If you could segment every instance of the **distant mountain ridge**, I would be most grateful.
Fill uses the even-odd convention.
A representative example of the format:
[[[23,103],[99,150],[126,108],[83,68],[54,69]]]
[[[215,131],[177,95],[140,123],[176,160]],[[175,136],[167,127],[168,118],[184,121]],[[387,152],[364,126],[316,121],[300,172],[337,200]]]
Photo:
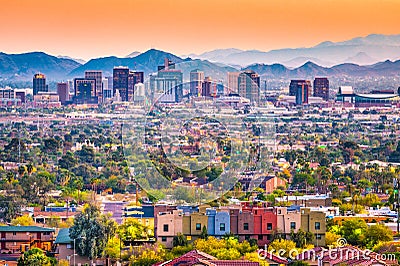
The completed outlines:
[[[217,80],[225,80],[228,71],[236,71],[238,69],[227,66],[221,66],[210,62],[197,59],[193,60],[189,58],[183,59],[170,53],[154,49],[151,49],[134,57],[130,58],[107,57],[103,58],[93,59],[87,63],[73,70],[69,75],[70,77],[83,76],[85,70],[99,70],[103,71],[104,76],[112,76],[112,71],[115,66],[127,66],[132,70],[136,70],[145,72],[145,77],[152,73],[157,72],[158,65],[163,65],[166,57],[177,65],[175,67],[183,72],[184,80],[188,82],[190,71],[197,69],[204,71],[206,76],[210,76]]]
[[[71,59],[59,58],[47,54],[42,52],[29,52],[31,53],[15,54],[10,54],[0,53],[0,80],[9,80],[20,81],[31,80],[34,74],[38,72],[44,73],[49,79],[64,79],[69,72],[78,67],[82,65],[81,64]]]
[[[70,59],[81,64],[86,64],[84,63],[88,62],[82,59],[77,58],[73,58],[68,56],[58,55],[60,56],[56,56],[59,58],[64,59]]]
[[[400,76],[400,60],[394,61],[387,60],[376,64],[365,66],[361,66],[356,64],[348,63],[336,65],[332,67],[326,67],[320,66],[312,62],[308,62],[298,68],[290,69],[280,64],[274,64],[270,65],[266,64],[254,64],[244,68],[245,69],[250,69],[260,74],[262,78],[274,79],[291,78],[311,79],[318,76],[326,76],[330,78],[350,76],[357,77],[367,77],[390,76]]]
[[[105,76],[112,76],[112,71],[115,66],[126,66],[133,70],[144,71],[146,75],[153,72],[157,72],[157,67],[164,64],[165,57],[171,60],[175,63],[179,63],[184,62],[184,59],[170,53],[154,49],[151,49],[134,57],[130,58],[119,58],[114,56],[94,59],[91,60],[70,72],[69,75],[71,77],[84,75],[85,70],[101,70]]]
[[[40,52],[36,52],[20,54],[10,54],[0,53],[0,82],[4,84],[8,81],[26,81],[31,82],[33,74],[39,72],[44,73],[47,77],[49,81],[57,81],[79,77],[83,77],[86,70],[99,70],[103,71],[103,76],[112,76],[112,71],[115,66],[128,66],[131,70],[144,71],[146,78],[150,74],[156,72],[159,65],[163,65],[166,57],[176,63],[176,68],[182,70],[184,76],[184,81],[188,81],[190,76],[190,71],[197,69],[204,71],[206,76],[210,76],[216,81],[221,80],[226,82],[227,72],[239,71],[241,69],[251,69],[259,73],[262,78],[278,79],[301,78],[312,78],[316,76],[326,76],[330,78],[341,77],[376,77],[380,76],[395,77],[400,76],[400,60],[385,60],[380,62],[361,65],[354,63],[354,61],[363,60],[368,63],[375,59],[364,52],[359,52],[353,57],[347,57],[348,62],[334,65],[329,67],[313,62],[319,60],[313,57],[303,56],[293,58],[291,62],[300,66],[294,67],[279,63],[271,64],[260,63],[250,64],[244,67],[234,67],[221,63],[217,63],[202,59],[182,58],[171,53],[154,49],[150,49],[131,58],[121,58],[113,56],[93,59],[83,65],[71,59],[60,58]],[[222,50],[212,55],[216,55],[219,53],[234,52],[237,57],[244,56],[242,51],[232,50]],[[318,45],[321,47],[329,47],[333,46],[339,50],[339,46],[330,42],[325,42]],[[370,42],[376,42],[375,36]],[[355,40],[355,44],[361,40]],[[252,51],[254,54],[258,51]],[[346,44],[339,44],[346,46]]]
[[[390,60],[395,60],[399,59],[400,53],[400,35],[390,35],[372,34],[365,37],[359,37],[349,40],[341,42],[336,42],[326,41],[309,48],[296,48],[278,49],[265,52],[256,50],[245,51],[232,48],[226,49],[219,49],[198,55],[191,55],[192,58],[198,58],[215,62],[223,63],[228,65],[235,64],[240,64],[244,66],[257,63],[272,64],[276,63],[285,64],[290,67],[297,67],[299,66],[295,59],[298,58],[308,58],[308,60],[318,64],[322,64],[326,67],[330,67],[338,64],[347,63],[350,58],[351,62],[362,65],[371,64],[389,59]],[[291,65],[292,60],[296,61]]]

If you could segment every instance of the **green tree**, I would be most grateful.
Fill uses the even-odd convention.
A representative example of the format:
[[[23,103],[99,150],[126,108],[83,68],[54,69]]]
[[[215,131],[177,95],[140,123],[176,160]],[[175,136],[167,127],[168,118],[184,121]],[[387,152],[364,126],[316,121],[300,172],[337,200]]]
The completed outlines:
[[[120,254],[121,240],[117,237],[111,237],[113,238],[109,239],[105,248],[104,253],[107,257],[115,259],[115,258],[119,258]]]
[[[181,233],[178,233],[175,237],[174,235],[173,241],[173,245],[174,247],[181,246],[187,246],[188,244],[188,240],[187,242],[186,236]]]
[[[152,245],[145,244],[140,247],[131,258],[130,260],[132,266],[150,266],[158,262],[165,261],[165,258],[166,252],[164,248],[158,244]]]
[[[83,212],[77,215],[74,221],[73,225],[70,229],[70,239],[76,239],[76,243],[77,253],[81,256],[85,256],[92,260],[101,256],[102,256],[109,239],[115,234],[116,228],[116,223],[107,216],[101,214],[99,208],[95,206],[91,205],[85,208]]]
[[[352,245],[360,245],[363,243],[366,231],[367,231],[368,227],[365,221],[361,219],[351,219],[343,222],[339,232],[342,237],[346,238],[347,242]]]
[[[20,197],[16,196],[6,195],[8,196],[0,195],[0,220],[6,222],[11,222],[11,220],[17,218],[20,213],[22,204],[22,201]]]
[[[337,243],[337,241],[340,237],[341,239],[341,236],[335,233],[327,231],[325,235],[325,241],[327,246],[334,245],[334,247]]]
[[[18,260],[18,266],[39,266],[37,265],[44,266],[50,266],[55,265],[50,258],[46,256],[46,255],[41,249],[37,248],[32,248],[32,249],[24,253]]]
[[[58,163],[60,168],[68,169],[68,170],[73,168],[76,165],[77,161],[75,158],[73,153],[71,152],[67,152],[66,154],[62,156]]]
[[[296,247],[298,248],[302,248],[306,247],[307,244],[312,242],[313,238],[313,233],[308,231],[306,232],[301,229],[300,228],[296,234],[293,230],[292,230],[290,234],[290,239],[296,243]]]
[[[393,240],[393,234],[390,228],[383,224],[377,224],[369,226],[365,233],[364,244],[367,248],[371,249],[377,244],[380,242],[387,242]]]
[[[11,224],[15,226],[19,225],[22,226],[30,226],[35,224],[35,223],[31,216],[27,215],[22,215],[24,216],[17,217],[11,221]]]
[[[132,218],[126,218],[123,223],[118,227],[117,232],[120,237],[123,241],[145,240],[147,240],[151,237],[153,237],[154,233],[151,229],[151,228],[140,223],[136,220]]]
[[[207,239],[208,237],[208,232],[206,226],[204,225],[202,229],[202,231],[200,237],[202,239]]]
[[[294,252],[292,251],[296,250],[296,244],[294,241],[283,239],[275,239],[275,240],[271,242],[268,246],[268,251],[274,253],[272,254],[278,255],[284,257],[288,257],[292,255],[291,252]],[[283,250],[285,252],[280,252]]]

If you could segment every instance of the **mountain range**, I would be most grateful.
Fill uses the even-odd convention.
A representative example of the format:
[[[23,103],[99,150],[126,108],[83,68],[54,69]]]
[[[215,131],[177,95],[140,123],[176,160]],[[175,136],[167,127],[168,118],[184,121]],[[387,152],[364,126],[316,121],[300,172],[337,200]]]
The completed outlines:
[[[227,72],[238,71],[242,69],[251,69],[260,74],[262,78],[272,79],[305,78],[312,78],[316,76],[327,76],[331,78],[340,77],[359,77],[400,76],[400,60],[394,60],[400,56],[400,35],[385,36],[381,35],[370,35],[363,38],[357,38],[340,43],[324,42],[312,48],[284,49],[267,52],[253,51],[243,51],[236,49],[221,49],[202,54],[200,59],[193,54],[185,58],[163,51],[152,49],[142,53],[134,52],[123,58],[113,56],[93,59],[80,63],[66,56],[57,57],[40,52],[36,52],[20,54],[10,54],[0,53],[0,83],[5,84],[9,81],[31,81],[34,73],[40,72],[45,74],[50,81],[55,81],[83,77],[85,70],[102,70],[104,76],[111,76],[113,67],[118,66],[126,66],[133,70],[144,71],[146,76],[157,71],[157,66],[162,65],[166,57],[176,63],[176,68],[182,70],[185,82],[189,77],[189,71],[196,69],[204,71],[206,76],[210,76],[215,80],[226,80]],[[262,60],[273,55],[285,61],[281,63],[263,63]],[[258,59],[253,59],[257,62],[242,67],[237,65],[246,62],[251,62],[249,55],[253,56],[258,55]],[[339,58],[338,53],[345,63],[330,65]],[[372,47],[380,47],[380,53],[372,53]],[[390,55],[392,60],[375,61]],[[220,58],[231,60],[235,59],[234,64],[229,64]],[[335,54],[336,50],[336,60],[330,52]],[[364,51],[360,51],[359,47],[364,47]],[[398,54],[394,53],[398,48]]]
[[[191,58],[195,58],[232,65],[240,64],[243,67],[251,64],[260,63],[269,64],[280,63],[292,68],[300,66],[308,61],[316,63],[326,67],[330,67],[338,64],[347,63],[353,63],[362,65],[371,64],[387,60],[396,60],[400,59],[400,35],[388,35],[372,34],[365,37],[358,37],[347,41],[339,42],[334,42],[326,41],[312,47],[306,48],[282,49],[267,51],[251,50],[245,51],[231,48],[227,49],[220,49],[200,54],[199,55],[191,54]]]
[[[361,66],[356,64],[348,63],[336,65],[332,67],[326,67],[320,66],[312,62],[308,62],[297,68],[292,69],[280,64],[274,64],[270,65],[264,64],[254,64],[245,68],[253,70],[258,73],[259,73],[262,79],[288,79],[292,78],[305,79],[312,79],[315,77],[320,77],[325,76],[330,78],[351,77],[380,77],[384,76],[389,77],[389,76],[398,77],[400,74],[400,60],[394,61],[387,60],[373,65]]]
[[[30,52],[32,53],[14,54],[10,54],[0,53],[0,80],[6,80],[21,81],[32,80],[33,75],[39,72],[44,73],[54,79],[65,79],[66,75],[76,68],[82,65],[81,64],[71,59],[60,58],[41,52]]]

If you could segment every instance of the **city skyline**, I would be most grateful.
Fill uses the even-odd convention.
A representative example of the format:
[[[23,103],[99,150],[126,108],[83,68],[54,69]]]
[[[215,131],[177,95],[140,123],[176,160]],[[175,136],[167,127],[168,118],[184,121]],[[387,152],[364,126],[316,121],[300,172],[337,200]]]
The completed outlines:
[[[200,53],[215,49],[234,48],[249,50],[255,49],[265,51],[283,48],[310,47],[324,41],[342,41],[371,34],[398,34],[396,19],[400,5],[398,1],[320,1],[310,0],[300,2],[292,1],[278,2],[249,0],[251,1],[235,0],[233,4],[225,0],[217,1],[153,1],[152,5],[146,1],[119,0],[111,4],[106,0],[64,1],[56,1],[42,0],[33,2],[21,0],[3,3],[5,11],[0,19],[0,31],[4,37],[0,45],[0,51],[7,53],[18,53],[34,51],[42,51],[55,55],[65,55],[77,58],[87,59],[112,55],[123,57],[135,51],[143,52],[151,48],[169,51],[176,54],[185,55],[192,53]],[[245,33],[241,38],[237,37],[239,32]]]

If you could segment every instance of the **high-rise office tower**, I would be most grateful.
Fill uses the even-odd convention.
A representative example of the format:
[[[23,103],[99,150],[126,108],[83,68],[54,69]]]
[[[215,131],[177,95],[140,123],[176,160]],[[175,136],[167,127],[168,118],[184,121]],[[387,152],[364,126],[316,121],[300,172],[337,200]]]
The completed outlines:
[[[116,95],[116,91],[118,90],[122,101],[128,101],[128,86],[129,68],[120,66],[121,67],[114,67],[113,72],[113,95]]]
[[[74,89],[74,81],[72,80],[68,80],[67,82],[69,91],[69,95],[71,95],[73,96],[75,92]],[[71,96],[69,97],[72,98]]]
[[[85,79],[95,79],[96,82],[95,87],[95,91],[96,95],[98,98],[98,102],[101,103],[103,102],[103,98],[102,79],[102,71],[98,71],[90,70],[89,71],[85,71]]]
[[[216,92],[217,96],[221,96],[225,94],[225,88],[222,80],[219,80],[219,81],[216,86]]]
[[[98,96],[96,96],[96,81],[95,79],[75,78],[74,81],[74,86],[75,90],[73,102],[77,104],[97,104],[98,102]]]
[[[228,90],[229,90],[228,94],[231,93],[238,93],[239,88],[238,84],[238,80],[240,72],[228,72]]]
[[[158,67],[157,71],[162,71],[160,70],[168,69],[170,70],[175,69],[175,63],[170,60],[171,59],[165,58],[164,61],[164,65],[158,66]]]
[[[150,88],[152,93],[161,95],[159,101],[169,103],[180,102],[183,97],[183,88],[182,84],[183,76],[181,70],[175,69],[175,65],[170,60],[166,59],[163,67],[159,65],[158,69],[162,69],[154,74],[150,75]],[[171,70],[170,66],[174,66]]]
[[[313,86],[314,92],[314,97],[320,97],[327,101],[329,100],[329,82],[328,78],[324,77],[325,78],[316,78],[315,77]]]
[[[239,90],[238,91],[239,95],[248,99],[252,102],[254,103],[258,103],[259,102],[260,92],[260,77],[258,74],[251,70],[245,70],[245,71],[239,74],[238,82],[238,86]]]
[[[312,88],[311,81],[307,80],[291,80],[291,82],[289,86],[289,95],[291,96],[295,96],[297,92],[298,83],[299,84],[307,83],[305,84],[308,86],[309,92],[308,90],[308,95],[311,95],[312,93]]]
[[[300,105],[307,104],[308,102],[309,95],[310,91],[310,87],[309,83],[311,82],[297,82],[296,85],[296,92],[295,96],[296,101],[296,105]]]
[[[110,89],[109,80],[112,80],[112,77],[111,79],[107,78],[103,78],[102,80],[103,94],[103,100],[110,99],[114,96],[113,95],[112,86]]]
[[[135,93],[134,91],[135,87],[136,84],[140,83],[144,83],[144,72],[129,71],[128,78],[128,101],[133,102]]]
[[[194,96],[198,96],[201,95],[202,85],[204,78],[204,72],[197,69],[196,70],[192,70],[190,73],[190,95]]]
[[[37,95],[39,91],[40,92],[48,92],[48,87],[46,84],[46,78],[44,74],[38,73],[33,76],[33,95]]]
[[[137,83],[139,84],[135,84],[134,91],[134,102],[140,104],[144,103],[145,97],[145,85],[142,83]]]
[[[216,87],[214,83],[212,81],[211,77],[205,77],[204,81],[202,85],[201,96],[208,97],[215,97],[216,95]]]
[[[59,99],[62,105],[64,105],[69,99],[69,91],[68,84],[64,82],[60,83],[57,83],[57,93],[59,97]]]

